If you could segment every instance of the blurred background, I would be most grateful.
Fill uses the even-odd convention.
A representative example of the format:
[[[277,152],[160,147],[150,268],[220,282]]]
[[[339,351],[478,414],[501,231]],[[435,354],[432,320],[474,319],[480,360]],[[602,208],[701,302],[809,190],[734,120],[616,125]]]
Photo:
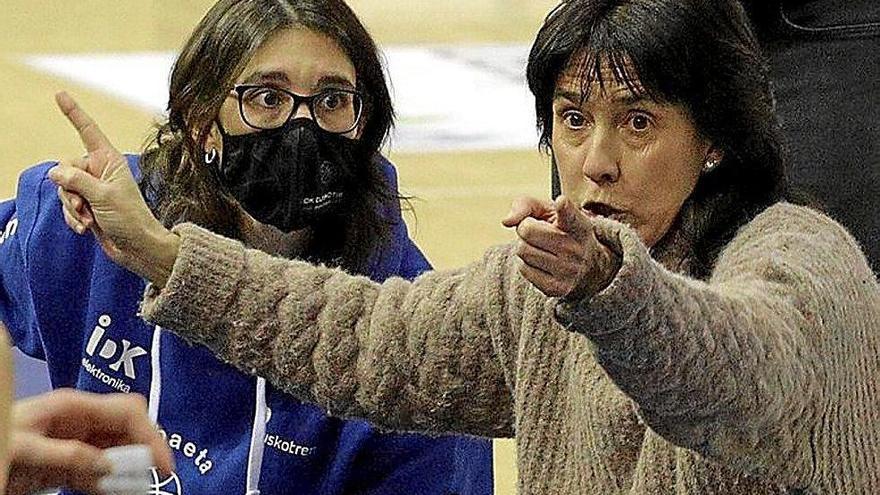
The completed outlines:
[[[513,239],[513,234],[499,225],[514,196],[525,194],[541,197],[549,196],[549,169],[546,158],[538,153],[532,101],[525,85],[525,64],[530,43],[554,0],[353,0],[349,2],[383,49],[392,85],[399,124],[386,152],[397,165],[402,192],[413,197],[414,212],[406,216],[413,237],[437,268],[457,267],[477,258],[488,246]],[[111,1],[107,0],[4,0],[0,29],[6,35],[0,47],[0,119],[4,124],[0,137],[0,198],[13,197],[19,172],[40,161],[82,155],[78,138],[54,105],[53,94],[67,89],[98,122],[120,150],[138,152],[165,106],[168,72],[176,52],[214,0]],[[512,441],[496,441],[496,494],[515,493],[515,453]],[[17,396],[34,394],[48,387],[41,363],[17,355]]]

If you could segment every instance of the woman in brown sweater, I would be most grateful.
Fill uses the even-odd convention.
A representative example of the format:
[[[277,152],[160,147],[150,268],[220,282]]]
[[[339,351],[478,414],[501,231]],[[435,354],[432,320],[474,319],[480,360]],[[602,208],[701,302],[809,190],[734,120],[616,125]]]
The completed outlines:
[[[545,145],[554,158],[564,196],[551,203],[529,198],[517,201],[505,224],[516,227],[520,242],[490,250],[483,259],[463,269],[428,273],[411,283],[397,278],[380,284],[333,269],[271,257],[185,223],[167,232],[138,200],[126,168],[113,166],[116,151],[82,112],[69,113],[90,152],[90,173],[64,166],[51,172],[54,181],[89,201],[98,223],[92,228],[112,258],[154,281],[142,308],[145,317],[215,351],[222,358],[336,414],[368,418],[390,428],[517,438],[522,494],[623,493],[634,494],[880,493],[880,331],[880,288],[858,245],[841,226],[818,212],[795,204],[783,181],[783,158],[765,66],[740,5],[732,0],[574,0],[563,2],[547,19],[532,49],[527,72]]]

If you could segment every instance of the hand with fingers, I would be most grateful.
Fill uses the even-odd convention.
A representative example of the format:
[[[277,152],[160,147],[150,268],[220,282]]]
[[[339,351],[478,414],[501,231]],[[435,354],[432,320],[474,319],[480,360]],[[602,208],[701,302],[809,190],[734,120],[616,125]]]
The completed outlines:
[[[560,196],[554,203],[533,198],[520,198],[514,201],[511,211],[502,222],[505,227],[515,227],[519,240],[517,254],[521,261],[520,273],[546,296],[579,299],[592,296],[608,286],[618,271],[620,264],[619,256],[597,237],[597,225],[590,217],[564,196]]]
[[[30,494],[46,488],[59,486],[87,493],[101,493],[98,488],[101,478],[110,474],[112,467],[101,449],[123,445],[144,444],[150,448],[154,464],[163,472],[169,473],[174,469],[172,453],[147,416],[145,399],[135,394],[94,394],[78,391],[62,389],[18,402],[13,406],[9,453],[9,477],[5,494]]]
[[[164,227],[153,215],[142,196],[125,157],[114,147],[93,119],[65,92],[56,95],[56,103],[78,133],[86,151],[83,157],[59,162],[49,173],[49,178],[59,186],[58,194],[62,204],[66,223],[79,234],[85,233],[87,229],[93,232],[106,254],[115,262],[162,286],[167,278],[177,254],[178,238]]]

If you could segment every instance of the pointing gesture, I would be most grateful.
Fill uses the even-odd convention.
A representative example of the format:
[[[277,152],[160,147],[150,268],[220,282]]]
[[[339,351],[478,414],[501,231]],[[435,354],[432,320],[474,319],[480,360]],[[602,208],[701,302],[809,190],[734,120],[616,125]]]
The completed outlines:
[[[545,295],[552,297],[563,297],[575,299],[591,296],[605,288],[615,276],[619,263],[614,253],[597,238],[594,222],[570,200],[561,195],[555,202],[543,201],[532,198],[515,199],[511,213],[502,221],[506,227],[515,227],[520,240],[517,253],[522,262],[520,273]]]
[[[116,151],[114,147],[100,129],[95,121],[81,109],[75,100],[65,92],[59,92],[55,98],[57,104],[63,113],[78,132],[87,152],[91,153],[105,150]]]
[[[62,112],[77,131],[87,153],[80,159],[61,163],[86,171],[88,175],[73,172],[69,174],[72,180],[76,181],[77,189],[88,188],[88,192],[92,194],[96,193],[99,186],[99,181],[93,179],[106,179],[111,178],[116,174],[127,175],[134,182],[124,156],[118,152],[96,123],[77,103],[71,96],[64,92],[56,94],[56,103]],[[69,172],[65,171],[62,175],[67,176]],[[64,166],[60,168],[67,170]]]
[[[155,219],[145,202],[125,158],[112,144],[93,119],[66,92],[56,94],[56,102],[61,111],[77,131],[87,154],[80,158],[62,161],[49,172],[50,179],[58,185],[66,222],[74,231],[83,234],[87,228],[93,232],[106,254],[114,261],[155,282],[164,282],[152,253],[159,243],[165,248],[177,247],[169,245],[171,233]]]

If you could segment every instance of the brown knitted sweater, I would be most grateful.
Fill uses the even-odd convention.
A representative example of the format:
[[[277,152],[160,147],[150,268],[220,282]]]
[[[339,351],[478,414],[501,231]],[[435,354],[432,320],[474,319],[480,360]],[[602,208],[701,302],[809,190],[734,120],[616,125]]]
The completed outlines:
[[[880,288],[855,242],[836,222],[805,208],[779,203],[752,220],[725,249],[706,283],[672,273],[652,259],[633,231],[617,223],[606,224],[617,236],[623,265],[610,287],[590,299],[567,305],[545,297],[519,275],[511,246],[493,248],[479,261],[463,269],[428,273],[411,283],[397,278],[379,284],[335,270],[272,257],[186,224],[177,227],[183,243],[171,277],[161,293],[149,289],[142,309],[146,318],[210,348],[223,359],[337,415],[364,417],[393,429],[457,432],[517,439],[521,494],[746,494],[785,493],[784,487],[806,488],[809,494],[880,494]]]

